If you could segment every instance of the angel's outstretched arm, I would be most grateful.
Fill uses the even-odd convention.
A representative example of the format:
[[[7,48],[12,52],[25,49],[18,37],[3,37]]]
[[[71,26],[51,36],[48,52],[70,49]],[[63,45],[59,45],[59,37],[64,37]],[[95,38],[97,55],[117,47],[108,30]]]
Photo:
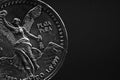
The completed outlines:
[[[25,35],[27,35],[27,37],[31,38],[38,41],[42,41],[42,37],[40,36],[38,36],[38,37],[32,34],[23,27],[23,32],[24,30]]]
[[[6,28],[7,28],[11,31],[15,31],[16,29],[17,28],[13,26],[8,23],[5,18],[1,18],[3,19],[3,22]]]

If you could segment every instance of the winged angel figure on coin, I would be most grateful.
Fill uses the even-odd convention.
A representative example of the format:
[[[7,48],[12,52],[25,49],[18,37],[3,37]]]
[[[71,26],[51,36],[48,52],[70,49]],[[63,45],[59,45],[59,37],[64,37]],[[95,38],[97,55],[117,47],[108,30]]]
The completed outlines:
[[[40,0],[3,0],[1,1],[0,2],[0,80],[48,80],[52,78],[57,72],[60,68],[64,61],[65,56],[67,52],[68,44],[67,32],[64,23],[57,12],[50,6],[46,3]]]
[[[34,19],[38,17],[41,13],[41,5],[40,7],[39,5],[35,7],[29,11],[25,17],[24,21],[25,23],[22,27],[20,24],[21,20],[18,18],[14,18],[12,23],[8,22],[5,18],[6,15],[8,14],[6,10],[4,10],[0,11],[0,30],[3,34],[3,35],[7,36],[7,37],[11,42],[14,46],[15,48],[15,52],[14,52],[16,57],[21,57],[19,58],[21,63],[25,64],[25,65],[22,69],[26,71],[29,74],[27,75],[31,75],[31,76],[35,73],[33,72],[39,68],[39,65],[37,65],[36,60],[34,57],[34,55],[32,53],[32,49],[37,50],[40,56],[42,55],[42,52],[38,49],[34,47],[32,47],[32,43],[31,45],[29,38],[27,37],[30,37],[38,41],[41,41],[42,39],[43,38],[39,35],[40,36],[36,36],[32,34],[29,32],[31,27],[34,22]],[[8,59],[10,58],[4,57],[0,58],[3,59]],[[10,59],[12,59],[11,57]]]

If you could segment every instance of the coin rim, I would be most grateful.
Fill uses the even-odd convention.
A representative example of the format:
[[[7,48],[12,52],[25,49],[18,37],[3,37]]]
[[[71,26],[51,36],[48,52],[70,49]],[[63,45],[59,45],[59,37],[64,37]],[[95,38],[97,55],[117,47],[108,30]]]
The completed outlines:
[[[45,78],[44,80],[49,80],[58,73],[58,72],[62,66],[64,62],[66,54],[69,52],[67,52],[68,48],[68,34],[64,23],[62,19],[59,15],[51,6],[44,2],[40,0],[37,0],[44,4],[54,12],[60,20],[63,26],[62,26],[65,30],[66,39],[67,41],[66,46],[67,44],[66,49],[63,53],[65,54],[62,56],[62,61],[59,63],[58,64],[54,71]]]
[[[55,76],[57,73],[60,70],[61,66],[62,66],[65,59],[65,57],[68,52],[67,51],[68,51],[68,34],[64,23],[61,17],[59,15],[51,6],[47,4],[47,3],[41,0],[35,0],[48,7],[48,8],[52,10],[52,14],[54,12],[56,15],[55,16],[57,16],[60,19],[58,21],[62,23],[62,27],[64,29],[65,37],[66,39],[65,40],[66,40],[66,45],[65,45],[66,47],[65,47],[65,50],[63,51],[64,55],[62,55],[62,58],[61,61],[57,64],[57,67],[55,67],[55,69],[50,74],[48,73],[48,76],[44,78],[44,80],[50,80],[53,76]],[[6,0],[5,2],[10,0]],[[55,22],[54,24],[56,24]],[[16,0],[19,1],[19,0]],[[3,1],[4,2],[4,1]],[[1,4],[0,4],[1,5]],[[53,20],[54,21],[54,20]]]

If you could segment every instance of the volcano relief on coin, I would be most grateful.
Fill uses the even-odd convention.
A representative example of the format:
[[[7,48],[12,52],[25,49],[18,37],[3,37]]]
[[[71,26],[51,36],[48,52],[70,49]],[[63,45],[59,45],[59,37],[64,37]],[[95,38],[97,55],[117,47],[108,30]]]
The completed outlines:
[[[47,80],[54,76],[61,66],[64,60],[65,56],[67,52],[68,41],[67,34],[64,23],[58,14],[54,9],[44,2],[40,0],[4,0],[0,1],[0,80]]]

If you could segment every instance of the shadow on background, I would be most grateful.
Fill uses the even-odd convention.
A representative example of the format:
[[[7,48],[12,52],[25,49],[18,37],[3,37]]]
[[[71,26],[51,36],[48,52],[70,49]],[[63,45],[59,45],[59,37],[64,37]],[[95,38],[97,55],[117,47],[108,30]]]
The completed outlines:
[[[119,13],[118,15],[119,8],[118,3],[114,1],[106,1],[108,2],[102,1],[98,2],[92,1],[84,1],[64,0],[66,1],[62,0],[44,0],[45,2],[49,4],[59,13],[63,20],[65,22],[69,37],[69,50],[65,60],[64,64],[57,74],[53,79],[54,80],[101,80],[111,80],[120,79],[119,76],[119,68],[120,60],[119,62],[120,56],[118,56],[118,54],[119,51],[117,46],[119,46],[118,37],[118,28],[119,22],[118,24],[118,19]]]

